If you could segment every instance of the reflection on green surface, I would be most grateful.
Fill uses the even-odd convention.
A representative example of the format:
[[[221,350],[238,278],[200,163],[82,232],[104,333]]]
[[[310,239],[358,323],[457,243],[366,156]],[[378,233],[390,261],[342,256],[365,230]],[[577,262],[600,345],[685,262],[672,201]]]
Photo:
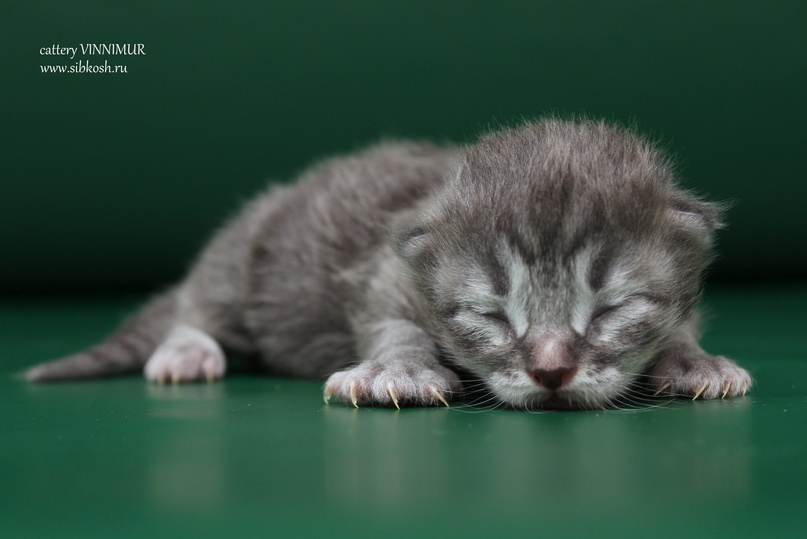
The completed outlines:
[[[43,386],[29,385],[9,376],[45,353],[60,354],[101,336],[133,302],[5,302],[0,305],[0,342],[5,376],[0,380],[0,475],[6,487],[0,495],[0,536],[123,537],[195,535],[204,537],[309,535],[351,537],[596,535],[600,537],[705,535],[786,537],[799,535],[807,522],[802,508],[807,489],[807,405],[805,341],[795,330],[804,326],[805,288],[763,290],[717,289],[707,297],[712,316],[706,348],[737,357],[756,376],[757,386],[746,398],[719,401],[673,401],[661,407],[635,411],[526,413],[465,407],[389,410],[322,404],[320,383],[238,375],[216,384],[151,386],[139,377]]]

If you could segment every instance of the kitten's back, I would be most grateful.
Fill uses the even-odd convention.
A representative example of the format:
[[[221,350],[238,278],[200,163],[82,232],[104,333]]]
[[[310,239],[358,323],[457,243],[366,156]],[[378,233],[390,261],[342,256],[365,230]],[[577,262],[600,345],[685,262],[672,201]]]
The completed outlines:
[[[388,238],[396,220],[409,216],[418,204],[440,188],[456,156],[456,150],[423,143],[395,143],[387,142],[355,154],[325,161],[306,172],[295,186],[283,192],[282,196],[266,199],[276,210],[264,213],[253,243],[249,306],[246,320],[261,355],[273,358],[273,371],[295,375],[320,376],[333,371],[335,357],[343,364],[355,359],[354,338],[347,316],[357,301],[356,291],[338,279],[341,275],[368,261]]]

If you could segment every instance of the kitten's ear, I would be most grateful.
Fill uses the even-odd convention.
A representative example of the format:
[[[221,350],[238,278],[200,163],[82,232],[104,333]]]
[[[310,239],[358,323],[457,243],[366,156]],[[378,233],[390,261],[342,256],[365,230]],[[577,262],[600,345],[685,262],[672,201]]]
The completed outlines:
[[[397,254],[413,268],[422,269],[431,264],[434,251],[432,247],[433,240],[432,233],[433,228],[429,226],[430,216],[426,215],[419,210],[413,209],[395,216],[390,224],[391,242]]]
[[[413,261],[419,258],[426,252],[430,243],[430,235],[422,225],[414,225],[397,230],[394,234],[394,241],[398,254],[407,260]]]
[[[725,209],[724,204],[703,201],[687,193],[677,193],[671,199],[667,211],[667,215],[674,227],[683,232],[705,246],[711,244],[715,230],[724,227],[720,217]]]

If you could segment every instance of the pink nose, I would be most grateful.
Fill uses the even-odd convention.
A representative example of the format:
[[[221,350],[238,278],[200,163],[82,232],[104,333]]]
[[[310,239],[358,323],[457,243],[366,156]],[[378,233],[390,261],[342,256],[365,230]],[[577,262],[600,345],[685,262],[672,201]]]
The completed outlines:
[[[577,371],[577,362],[569,341],[561,335],[548,333],[535,337],[530,343],[530,356],[527,362],[526,369],[528,374],[535,383],[553,391],[558,389],[570,383]]]
[[[551,390],[555,390],[567,384],[574,376],[577,370],[577,367],[560,367],[551,370],[547,370],[536,368],[529,371],[530,376],[536,383],[545,387]]]

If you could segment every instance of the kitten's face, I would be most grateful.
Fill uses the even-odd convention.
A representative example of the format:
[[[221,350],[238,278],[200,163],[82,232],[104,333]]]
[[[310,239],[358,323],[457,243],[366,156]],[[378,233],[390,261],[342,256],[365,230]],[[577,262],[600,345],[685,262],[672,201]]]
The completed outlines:
[[[429,293],[441,344],[451,360],[484,382],[488,389],[501,401],[520,408],[601,408],[609,405],[631,385],[663,341],[690,312],[697,294],[697,273],[681,266],[675,255],[656,245],[629,243],[613,250],[595,241],[582,245],[578,250],[539,261],[530,261],[506,239],[500,237],[485,258],[467,256],[475,251],[471,248],[465,253],[444,251],[437,258]]]
[[[482,381],[497,398],[512,406],[530,408],[605,408],[627,390],[671,333],[692,314],[699,294],[700,274],[707,261],[717,209],[676,188],[667,164],[638,138],[593,123],[573,126],[549,123],[497,134],[469,148],[464,161],[447,184],[440,201],[424,211],[417,224],[399,237],[399,252],[410,265],[431,312],[433,332],[449,359]]]

